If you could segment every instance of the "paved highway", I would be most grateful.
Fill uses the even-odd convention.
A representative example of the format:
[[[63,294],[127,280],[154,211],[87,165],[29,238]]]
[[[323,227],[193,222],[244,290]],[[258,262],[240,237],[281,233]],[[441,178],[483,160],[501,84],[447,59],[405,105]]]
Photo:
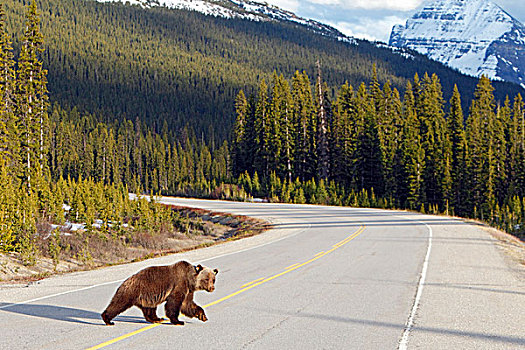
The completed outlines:
[[[28,286],[0,286],[0,349],[85,349],[89,348],[126,349],[445,349],[525,349],[525,281],[523,270],[505,259],[493,240],[484,230],[458,220],[402,212],[336,207],[207,201],[163,197],[163,202],[259,217],[271,221],[275,228],[260,235],[203,249],[130,264],[52,277]],[[121,281],[146,266],[169,264],[182,259],[219,269],[215,293],[197,292],[194,300],[206,310],[209,322],[183,318],[185,326],[147,324],[138,309],[132,308],[115,319],[116,326],[104,326],[100,316]],[[165,311],[159,306],[159,316]]]

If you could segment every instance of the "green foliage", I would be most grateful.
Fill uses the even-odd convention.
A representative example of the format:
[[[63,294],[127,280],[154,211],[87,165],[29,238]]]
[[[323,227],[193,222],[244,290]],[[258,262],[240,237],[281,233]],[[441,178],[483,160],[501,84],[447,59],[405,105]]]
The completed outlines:
[[[8,174],[7,168],[4,164],[4,160],[0,158],[0,186],[2,189],[0,192],[0,252],[7,252],[14,251],[16,246],[15,244],[16,240],[16,230],[17,226],[15,221],[12,219],[15,217],[18,204],[17,202],[16,191]]]
[[[13,68],[13,57],[9,39],[6,33],[3,6],[0,7],[0,188],[0,252],[18,252],[24,264],[33,265],[40,253],[38,248],[45,239],[49,239],[46,250],[56,267],[61,250],[60,232],[56,229],[48,236],[49,224],[77,223],[86,228],[78,231],[84,244],[78,251],[78,258],[86,263],[92,260],[88,239],[93,235],[110,233],[114,238],[140,230],[150,232],[173,230],[173,218],[169,209],[154,202],[154,198],[131,201],[126,183],[133,184],[139,195],[144,184],[150,193],[162,191],[208,194],[212,192],[215,181],[228,178],[230,166],[229,150],[227,142],[211,152],[206,144],[197,142],[195,136],[185,129],[180,141],[171,141],[166,132],[161,136],[142,126],[139,121],[107,124],[97,122],[93,116],[79,114],[77,109],[67,111],[55,106],[48,120],[47,112],[46,71],[42,65],[43,36],[40,32],[38,15],[34,0],[27,9],[26,24],[17,69]],[[248,197],[244,191],[230,191],[238,199]]]
[[[356,92],[347,82],[339,89],[333,108],[313,103],[314,98],[307,74],[295,72],[291,86],[280,81],[281,77],[274,77],[280,87],[269,92],[264,82],[257,101],[243,101],[242,113],[238,117],[237,124],[259,123],[259,131],[266,125],[282,125],[282,110],[292,110],[296,137],[290,152],[294,157],[294,166],[284,170],[276,166],[268,173],[273,157],[281,151],[280,145],[286,142],[286,134],[260,131],[254,145],[265,149],[256,154],[267,161],[258,160],[252,164],[233,163],[233,174],[241,174],[235,182],[244,190],[253,195],[266,197],[271,201],[344,205],[387,208],[407,208],[433,214],[452,213],[481,219],[513,232],[521,232],[524,226],[521,205],[522,197],[523,165],[514,159],[523,159],[523,102],[518,94],[512,110],[508,98],[503,107],[496,108],[492,85],[485,76],[480,79],[465,127],[461,99],[458,88],[454,89],[448,116],[445,115],[441,84],[437,76],[425,75],[421,81],[416,74],[413,83],[407,83],[403,102],[399,97],[399,91],[391,89],[388,82],[381,87],[377,79],[373,79],[369,87],[362,83]],[[330,153],[329,174],[328,179],[318,151],[326,146]],[[325,134],[318,131],[322,124],[315,118],[322,115],[326,119]],[[250,169],[257,169],[250,183]],[[322,93],[317,80],[317,98]],[[289,93],[293,99],[282,99]],[[253,114],[243,113],[253,109]]]
[[[80,111],[101,116],[98,121],[139,119],[162,135],[165,128],[175,133],[187,126],[197,134],[220,142],[228,138],[233,124],[234,99],[241,88],[248,97],[256,89],[261,78],[271,82],[274,70],[287,76],[292,75],[298,67],[303,67],[311,77],[317,73],[316,61],[322,57],[323,80],[331,90],[346,79],[355,86],[373,80],[372,67],[376,64],[377,80],[383,83],[390,79],[393,86],[402,92],[407,81],[417,72],[422,74],[426,71],[438,74],[444,83],[446,93],[452,92],[453,83],[457,83],[463,95],[470,96],[476,85],[476,79],[464,76],[421,55],[413,54],[413,58],[408,58],[366,41],[360,41],[355,45],[319,35],[298,24],[274,21],[252,21],[206,16],[195,11],[175,10],[159,7],[144,9],[138,6],[82,0],[36,0],[41,15],[41,31],[46,39],[47,50],[44,60],[48,73],[51,101],[70,108],[77,106]],[[26,0],[2,0],[10,20],[8,26],[14,33],[24,30]],[[499,99],[503,101],[505,94],[514,94],[519,89],[512,84],[498,83]],[[23,44],[16,39],[14,45],[18,52]]]
[[[54,230],[50,235],[48,238],[49,242],[48,246],[48,250],[53,262],[55,270],[59,263],[60,259],[59,260],[60,253],[62,248],[61,247],[60,233],[58,230]]]
[[[125,40],[123,47],[107,45],[130,29],[120,17],[146,13],[150,25],[166,16],[190,22],[188,30],[196,35],[195,23],[203,20],[199,14],[155,9],[144,13],[135,8],[79,2],[78,26],[90,26],[85,9],[98,8],[106,21],[111,13],[121,31],[109,39],[104,26],[86,46],[96,43],[110,60],[87,58],[85,51],[59,44],[63,51],[43,54],[50,65],[55,84],[63,84],[66,73],[77,78],[72,86],[57,88],[63,99],[80,108],[62,108],[58,103],[48,110],[46,73],[42,64],[42,36],[38,29],[38,16],[33,2],[27,11],[27,31],[17,45],[21,54],[15,70],[5,19],[0,7],[0,78],[0,209],[0,247],[3,252],[18,251],[26,264],[35,263],[40,226],[70,222],[85,224],[79,258],[90,263],[89,238],[101,234],[131,242],[135,232],[155,233],[178,228],[190,234],[191,225],[154,200],[153,193],[243,200],[262,196],[272,201],[388,208],[409,208],[432,213],[449,212],[482,219],[517,234],[523,234],[525,186],[524,105],[520,95],[497,108],[492,85],[485,77],[480,80],[465,127],[460,89],[453,89],[449,115],[445,115],[441,83],[436,75],[417,76],[403,88],[405,96],[402,102],[399,91],[406,80],[394,75],[383,63],[371,68],[370,58],[357,59],[360,77],[354,90],[356,76],[340,73],[340,51],[323,56],[329,62],[313,87],[306,72],[295,72],[290,82],[278,73],[268,74],[273,56],[263,50],[255,67],[246,68],[235,60],[253,58],[242,55],[210,59],[208,54],[215,51],[197,40],[190,48],[204,51],[192,56],[179,44],[174,57],[165,44],[147,54]],[[188,104],[165,96],[160,104],[148,103],[160,107],[158,114],[146,112],[141,102],[125,100],[128,115],[132,120],[120,113],[128,91],[138,91],[158,102],[157,90],[173,94],[173,87]],[[261,33],[250,33],[253,23],[210,19],[217,28],[229,27],[227,33],[213,32],[214,41],[227,52],[222,40],[241,31],[245,41]],[[286,46],[298,63],[313,56],[297,37],[291,44],[285,40],[274,50],[278,56]],[[249,93],[260,79],[258,94],[238,93],[235,105],[237,116],[231,144],[223,140],[229,128],[234,95],[241,80]],[[99,114],[85,112],[93,108],[66,93],[80,90],[97,103],[119,97]],[[51,11],[70,26],[72,22],[64,17],[70,8],[52,0],[42,5],[47,16]],[[60,253],[60,236],[55,231],[47,249],[57,264]],[[325,44],[343,51],[356,49],[323,39],[313,52],[325,54]],[[274,24],[263,24],[269,31],[260,44],[266,48],[275,41]],[[168,21],[145,36],[158,39],[156,29],[172,34],[176,25]],[[130,202],[128,192],[150,195],[149,202],[145,197]],[[329,86],[342,77],[350,79],[338,90]],[[191,113],[198,104],[210,119]],[[213,74],[201,69],[208,65],[221,68]],[[123,62],[113,65],[116,47]],[[223,58],[236,65],[223,71]],[[308,37],[312,35],[299,28],[287,28]],[[168,73],[159,62],[167,60],[166,65],[174,69]],[[143,41],[149,51],[156,41]],[[186,125],[182,116],[192,115],[192,121]],[[63,40],[49,34],[54,45]],[[42,32],[50,33],[45,17]],[[226,95],[213,93],[218,85]],[[373,54],[381,56],[381,50],[369,48]],[[96,90],[103,81],[112,83]],[[135,62],[142,62],[144,67],[137,69]],[[175,44],[184,43],[174,35]],[[196,87],[205,93],[193,94]],[[218,115],[224,121],[217,126]],[[69,50],[79,50],[76,57]],[[66,213],[64,203],[72,208]],[[101,96],[89,95],[98,90]],[[453,81],[445,74],[447,84]]]

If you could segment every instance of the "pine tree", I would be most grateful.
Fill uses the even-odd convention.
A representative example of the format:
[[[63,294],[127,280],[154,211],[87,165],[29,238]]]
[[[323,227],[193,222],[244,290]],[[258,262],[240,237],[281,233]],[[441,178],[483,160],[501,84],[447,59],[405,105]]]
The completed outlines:
[[[15,75],[13,53],[10,38],[6,30],[6,22],[3,4],[0,4],[0,157],[5,161],[5,165],[9,166],[11,175],[17,175],[15,170],[19,169],[18,159],[19,151],[19,142],[16,122],[15,105]]]
[[[44,51],[43,44],[43,36],[39,29],[39,21],[35,0],[29,5],[26,17],[26,27],[24,35],[21,40],[21,51],[18,63],[17,80],[17,113],[19,117],[19,127],[25,163],[23,174],[23,179],[29,190],[36,176],[43,176],[46,172],[46,147],[45,140],[47,132],[47,82],[46,77],[47,71],[43,69],[40,57]]]
[[[16,201],[17,195],[16,190],[12,183],[11,178],[8,173],[6,163],[4,159],[0,157],[0,186],[2,189],[0,192],[0,252],[9,252],[15,250],[16,235],[17,231],[16,220],[14,220],[15,214],[18,208]]]
[[[330,162],[330,154],[329,141],[331,119],[329,102],[327,98],[326,93],[323,88],[321,73],[321,68],[319,60],[317,62],[317,82],[316,86],[318,115],[317,122],[318,120],[317,131],[317,140],[316,144],[317,148],[318,161],[317,178],[327,180],[329,176]]]

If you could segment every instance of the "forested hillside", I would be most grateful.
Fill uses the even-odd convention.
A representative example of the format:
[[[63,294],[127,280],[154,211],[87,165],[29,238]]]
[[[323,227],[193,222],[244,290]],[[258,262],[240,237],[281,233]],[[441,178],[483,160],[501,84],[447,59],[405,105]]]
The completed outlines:
[[[416,56],[414,61],[362,42],[357,46],[338,43],[289,25],[279,41],[272,41],[284,24],[229,21],[188,12],[101,5],[87,1],[70,1],[80,7],[77,14],[62,2],[41,2],[45,15],[39,15],[35,1],[29,6],[11,2],[7,16],[0,5],[0,194],[0,252],[18,252],[28,265],[43,251],[51,255],[60,247],[58,230],[66,221],[84,225],[83,246],[88,250],[91,237],[124,243],[141,233],[175,232],[182,219],[173,211],[146,201],[129,201],[128,192],[187,195],[241,200],[256,196],[273,201],[411,209],[479,218],[519,236],[524,234],[525,202],[525,147],[524,104],[516,86],[496,83],[496,91],[486,77],[477,82]],[[139,35],[123,38],[114,26],[114,35],[92,17],[85,17],[88,8],[100,18],[117,21],[121,29]],[[196,43],[178,41],[173,29],[186,20]],[[444,76],[424,73],[407,79],[402,76],[417,69],[406,62],[416,62],[424,68],[440,70]],[[214,30],[196,35],[203,20],[209,21]],[[242,41],[228,44],[223,39],[240,32]],[[275,67],[292,72],[289,80],[274,71]],[[279,66],[276,58],[287,56],[288,67]],[[473,89],[462,95],[453,83],[463,83],[463,89]],[[23,25],[17,26],[12,17],[22,16]],[[127,21],[119,22],[121,14],[134,15]],[[503,102],[497,102],[502,93],[511,93]],[[156,26],[146,20],[166,19]],[[312,75],[299,71],[303,68],[314,71]],[[83,25],[91,31],[76,32]],[[180,22],[167,19],[179,15]],[[52,13],[53,23],[44,20]],[[300,38],[312,38],[307,45]]]
[[[130,201],[128,183],[140,194],[144,185],[150,190],[159,184],[167,184],[167,171],[179,181],[195,181],[178,170],[177,161],[185,162],[187,153],[193,150],[190,141],[186,142],[188,150],[177,155],[177,149],[149,131],[140,131],[140,123],[125,123],[115,132],[111,126],[96,122],[92,116],[79,114],[75,109],[67,112],[56,106],[49,115],[48,108],[47,71],[42,63],[44,37],[40,30],[39,16],[34,2],[25,10],[23,31],[17,35],[22,43],[20,52],[14,55],[11,45],[12,35],[6,31],[6,15],[0,2],[0,253],[17,253],[16,257],[25,265],[34,265],[41,254],[53,259],[56,268],[63,250],[66,256],[89,264],[94,257],[105,253],[96,248],[111,247],[110,258],[101,261],[117,261],[118,250],[144,248],[164,235],[162,239],[189,238],[179,231],[198,235],[206,232],[202,223],[181,216],[176,210],[144,199]],[[226,172],[224,163],[215,163],[213,175],[217,178]],[[187,166],[194,176],[192,158]],[[167,168],[167,162],[176,167]],[[183,140],[189,140],[190,134]]]
[[[209,142],[213,138],[219,143],[229,137],[233,121],[233,103],[238,90],[243,89],[248,95],[254,91],[261,78],[269,79],[274,70],[289,77],[297,70],[304,70],[312,77],[315,73],[315,61],[321,60],[325,80],[332,91],[346,81],[356,86],[362,81],[369,82],[372,77],[372,65],[376,63],[378,79],[382,84],[388,80],[402,92],[408,79],[412,78],[416,72],[422,77],[425,72],[438,74],[442,80],[447,101],[456,82],[463,96],[472,96],[476,81],[416,54],[410,58],[361,40],[356,46],[316,34],[297,24],[282,22],[254,22],[245,20],[218,18],[194,12],[157,7],[149,9],[118,4],[104,4],[89,0],[37,0],[37,6],[41,15],[46,51],[43,59],[48,71],[50,101],[59,103],[63,108],[73,108],[96,115],[97,121],[133,120],[137,118],[157,132],[177,132],[186,125]],[[28,0],[4,0],[9,32],[20,32],[23,28],[24,8]],[[515,95],[519,88],[513,85],[497,83],[496,100],[503,101],[506,95]],[[14,42],[15,52],[21,47],[16,37]]]

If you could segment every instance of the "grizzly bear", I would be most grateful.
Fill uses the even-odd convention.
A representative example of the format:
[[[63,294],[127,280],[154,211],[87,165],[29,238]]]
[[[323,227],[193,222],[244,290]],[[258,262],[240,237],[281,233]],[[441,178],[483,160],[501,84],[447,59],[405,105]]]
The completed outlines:
[[[132,306],[136,306],[141,309],[146,320],[152,323],[158,323],[163,321],[156,315],[156,307],[166,301],[165,308],[166,315],[174,325],[185,325],[178,318],[180,312],[191,318],[195,317],[204,322],[207,320],[204,310],[193,301],[194,292],[199,290],[214,291],[215,277],[218,271],[200,265],[194,266],[185,261],[180,261],[172,265],[166,266],[154,266],[146,268],[125,280],[117,290],[110,303],[101,316],[107,325],[114,325],[112,319]]]

